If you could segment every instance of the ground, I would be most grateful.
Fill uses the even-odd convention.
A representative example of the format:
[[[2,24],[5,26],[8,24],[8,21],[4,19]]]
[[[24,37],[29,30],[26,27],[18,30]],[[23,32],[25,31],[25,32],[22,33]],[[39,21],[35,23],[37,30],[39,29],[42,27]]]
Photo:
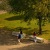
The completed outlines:
[[[7,12],[3,10],[0,10],[0,14],[3,14]]]
[[[4,46],[0,45],[0,50],[50,50],[50,44],[46,44],[36,43],[31,42],[29,43],[22,43],[14,45],[2,45]]]
[[[47,40],[45,40],[45,43],[35,43],[31,41],[23,40],[23,42],[19,44],[19,43],[17,43],[17,40],[16,37],[12,36],[12,34],[9,34],[12,33],[11,31],[5,31],[5,30],[2,30],[0,29],[0,50],[50,50],[50,43],[47,42]],[[3,27],[5,23],[5,26],[8,26],[11,27],[11,26],[17,26],[16,24],[19,23],[18,26],[20,23],[15,20],[15,22],[14,21],[7,21],[4,17],[6,17],[6,18],[9,17],[9,16],[8,16],[9,14],[6,16],[6,13],[5,16],[3,15],[3,17],[2,16],[0,16],[0,23],[1,25],[0,26],[2,26],[3,23]],[[50,26],[50,24],[46,25],[47,27],[44,28],[50,30],[50,27],[49,26]],[[48,36],[47,36],[49,38],[50,37],[50,34],[47,34]],[[5,13],[5,12],[0,12],[0,14]],[[8,18],[8,19],[13,19],[14,20],[14,18]],[[10,15],[10,16],[13,16],[13,15]],[[44,36],[46,38],[46,36]],[[3,18],[4,18],[4,19]],[[15,18],[16,19],[16,18]],[[5,21],[6,21],[6,22]],[[13,22],[13,23],[12,22]],[[9,24],[8,24],[9,23]],[[11,23],[12,23],[12,24]],[[5,28],[5,27],[4,27]],[[33,27],[32,27],[33,28]],[[50,33],[50,32],[49,32]]]

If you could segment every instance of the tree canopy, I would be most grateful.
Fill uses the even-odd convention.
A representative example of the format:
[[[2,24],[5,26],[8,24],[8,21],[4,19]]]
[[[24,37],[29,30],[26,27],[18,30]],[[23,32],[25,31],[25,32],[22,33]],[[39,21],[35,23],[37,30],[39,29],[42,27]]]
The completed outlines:
[[[50,9],[50,1],[48,0],[9,0],[9,5],[10,5],[12,9],[11,8],[11,12],[16,12],[14,13],[21,12],[21,10],[24,14],[26,19],[27,18],[30,19],[28,18],[32,19],[31,18],[36,16],[37,18],[37,13],[38,15],[39,11],[44,19],[44,16],[48,16],[47,15],[50,10],[49,7]]]

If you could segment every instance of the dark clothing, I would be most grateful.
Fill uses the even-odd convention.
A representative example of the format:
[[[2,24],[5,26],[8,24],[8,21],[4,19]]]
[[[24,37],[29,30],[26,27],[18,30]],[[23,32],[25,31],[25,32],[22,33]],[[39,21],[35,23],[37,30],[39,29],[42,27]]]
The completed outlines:
[[[20,34],[18,35],[18,39],[21,39],[22,37],[21,38],[22,32],[21,28],[20,30]]]
[[[33,34],[33,36],[36,36],[36,34]]]
[[[21,39],[21,34],[19,34],[18,37],[18,39]]]
[[[36,36],[36,33],[34,31],[33,36]]]
[[[22,34],[22,31],[20,31],[20,34]]]

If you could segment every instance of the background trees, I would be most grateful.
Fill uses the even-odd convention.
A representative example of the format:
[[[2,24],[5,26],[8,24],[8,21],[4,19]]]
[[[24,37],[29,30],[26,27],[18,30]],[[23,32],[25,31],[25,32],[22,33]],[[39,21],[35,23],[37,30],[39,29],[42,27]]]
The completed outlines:
[[[50,0],[6,0],[7,2],[5,2],[6,4],[3,4],[7,6],[6,10],[10,11],[10,12],[13,12],[13,13],[21,13],[22,12],[23,13],[24,21],[30,21],[31,19],[38,19],[38,25],[39,25],[39,34],[41,34],[42,31],[42,21],[44,23],[48,19],[50,18]],[[7,5],[8,5],[8,6]],[[5,6],[4,7],[5,7]],[[49,17],[49,18],[48,18]]]
[[[8,0],[0,0],[0,10],[5,10],[10,11],[11,8],[8,3]]]

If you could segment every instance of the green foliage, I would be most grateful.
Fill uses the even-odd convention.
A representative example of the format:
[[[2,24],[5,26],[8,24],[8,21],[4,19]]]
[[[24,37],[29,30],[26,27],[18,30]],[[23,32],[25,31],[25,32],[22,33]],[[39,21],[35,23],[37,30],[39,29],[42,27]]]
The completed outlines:
[[[33,19],[38,19],[39,22],[39,29],[41,29],[42,21],[46,20],[46,18],[48,18],[49,15],[47,14],[50,13],[50,6],[49,6],[50,5],[50,0],[8,0],[8,2],[7,2],[9,6],[7,6],[9,9],[8,9],[10,12],[13,12],[13,13],[21,13],[22,12],[23,13],[23,19],[24,19],[24,21],[29,21]],[[10,6],[10,7],[9,7]],[[48,16],[47,15],[48,15]],[[40,31],[41,32],[41,31]]]
[[[9,0],[9,4],[11,7],[12,8],[11,12],[15,12],[16,14],[17,12],[21,12],[22,11],[23,12],[24,11],[24,20],[26,20],[26,21],[35,17],[35,18],[38,18],[39,19],[37,16],[39,15],[37,15],[39,13],[40,14],[41,13],[41,15],[40,16],[43,18],[47,17],[47,15],[49,10],[47,6],[49,5],[49,3],[50,3],[49,0]],[[40,13],[39,12],[40,12]],[[42,15],[42,16],[41,16]]]
[[[11,9],[10,5],[8,4],[8,0],[0,0],[0,10],[5,10],[10,11]]]

